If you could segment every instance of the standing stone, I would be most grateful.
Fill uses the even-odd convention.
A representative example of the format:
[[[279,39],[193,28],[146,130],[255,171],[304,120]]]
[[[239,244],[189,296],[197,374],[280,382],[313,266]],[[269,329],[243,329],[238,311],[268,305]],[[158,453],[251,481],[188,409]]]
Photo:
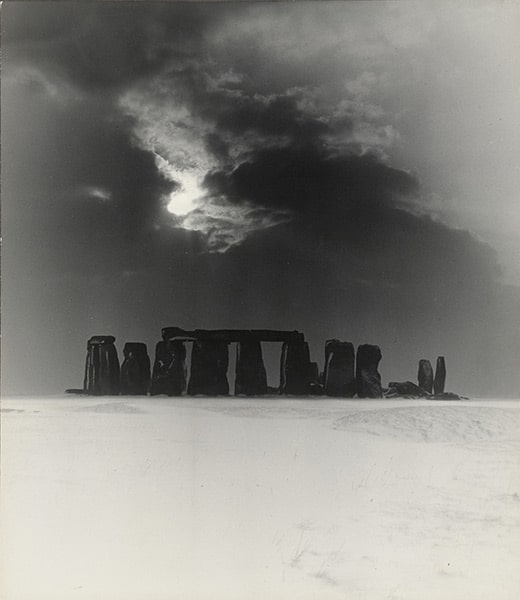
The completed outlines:
[[[206,341],[196,340],[193,344],[190,378],[188,388],[188,395],[196,395],[200,394],[212,396],[229,394],[229,387],[227,379],[228,359],[228,344],[224,341]]]
[[[317,362],[310,362],[309,365],[309,380],[311,384],[315,384],[318,385],[319,383],[320,377],[319,368]]]
[[[429,360],[425,359],[421,359],[419,362],[418,375],[418,385],[425,391],[431,395],[433,388],[433,378],[434,380],[433,370],[432,366]]]
[[[356,392],[356,382],[354,374],[354,364],[355,360],[353,343],[344,342],[334,339],[332,340],[327,340],[325,346],[325,360],[324,383],[326,395],[331,396],[353,397]]]
[[[120,390],[122,395],[147,395],[150,384],[150,360],[147,351],[146,344],[137,342],[129,342],[125,344],[123,351],[124,359],[121,368],[121,375]]]
[[[88,394],[95,395],[119,395],[120,367],[116,349],[114,345],[115,338],[112,336],[94,336],[87,342],[87,352],[84,382],[84,389]]]
[[[382,357],[381,351],[379,347],[374,345],[365,344],[359,346],[357,350],[356,363],[356,385],[358,398],[381,398],[383,395],[381,383],[381,376],[378,370],[378,365]]]
[[[317,362],[311,362],[309,366],[310,367],[309,376],[309,394],[316,396],[322,396],[324,393],[324,387],[322,383],[321,384],[322,379]]]
[[[305,395],[309,394],[310,388],[310,372],[311,374],[309,346],[307,342],[284,342],[282,348],[280,367],[280,394]]]
[[[235,395],[263,395],[267,393],[267,377],[262,355],[262,350],[261,341],[244,341],[237,344],[236,355],[236,366]]]
[[[150,392],[152,396],[156,395],[181,396],[184,392],[186,388],[186,349],[183,341],[173,340],[168,341],[161,341],[157,343],[152,376],[152,380]]]
[[[445,358],[442,356],[437,357],[435,375],[433,383],[434,395],[443,394],[445,390],[446,372]]]

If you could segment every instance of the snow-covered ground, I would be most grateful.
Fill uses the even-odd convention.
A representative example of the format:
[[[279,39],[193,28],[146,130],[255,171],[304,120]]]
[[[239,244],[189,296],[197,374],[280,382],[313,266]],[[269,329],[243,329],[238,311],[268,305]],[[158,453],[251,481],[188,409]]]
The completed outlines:
[[[220,600],[331,599],[362,600],[516,600],[520,595],[520,401],[459,401],[282,399],[104,398],[66,397],[62,398],[2,399],[2,477],[1,504],[3,600]]]

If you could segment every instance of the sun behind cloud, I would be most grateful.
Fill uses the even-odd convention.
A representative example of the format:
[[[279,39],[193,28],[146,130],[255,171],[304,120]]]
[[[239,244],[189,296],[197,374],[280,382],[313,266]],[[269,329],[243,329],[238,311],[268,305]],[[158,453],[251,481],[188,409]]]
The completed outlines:
[[[199,185],[199,180],[197,176],[192,173],[184,173],[175,175],[180,187],[172,192],[169,197],[170,199],[167,206],[167,210],[171,213],[177,216],[184,216],[196,209],[198,205],[198,200],[202,197],[203,193]]]

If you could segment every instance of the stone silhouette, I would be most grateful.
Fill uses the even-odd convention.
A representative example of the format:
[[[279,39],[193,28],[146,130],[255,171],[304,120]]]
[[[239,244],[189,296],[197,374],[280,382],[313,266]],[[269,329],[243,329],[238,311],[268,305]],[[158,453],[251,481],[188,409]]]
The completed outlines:
[[[320,395],[320,396],[324,394],[324,388],[321,382],[321,376],[317,362],[311,362],[309,366],[310,367],[309,376],[309,394],[312,395]]]
[[[307,342],[301,341],[299,342],[284,342],[282,348],[280,367],[280,393],[292,395],[309,395],[310,385],[311,366],[309,348]]]
[[[324,387],[326,395],[330,396],[349,397],[353,397],[356,392],[356,383],[354,371],[354,366],[355,358],[353,345],[348,342],[342,342],[337,339],[327,340],[325,347],[325,356]]]
[[[87,352],[84,381],[84,389],[86,393],[93,395],[118,395],[120,383],[120,367],[116,349],[114,345],[115,339],[113,336],[94,336],[87,342]]]
[[[157,344],[153,372],[150,379],[150,362],[145,343],[128,342],[123,349],[124,359],[120,368],[114,336],[94,336],[88,340],[83,389],[67,389],[68,393],[99,395],[138,394],[181,396],[187,391],[189,395],[229,395],[227,375],[229,361],[228,348],[229,343],[237,343],[235,394],[253,396],[276,392],[289,395],[326,395],[336,397],[382,398],[383,392],[378,366],[382,356],[379,346],[365,344],[359,346],[355,358],[353,344],[335,339],[326,340],[325,349],[325,362],[323,372],[319,371],[317,363],[311,362],[308,344],[301,332],[259,329],[185,330],[178,327],[164,327],[162,331],[162,340]],[[463,396],[445,392],[446,368],[444,356],[439,356],[436,363],[435,378],[430,360],[420,359],[418,371],[418,385],[411,382],[391,382],[384,392],[385,397],[399,397],[442,399],[457,399]],[[278,388],[269,388],[262,353],[262,341],[282,342],[280,365],[280,384]],[[187,387],[185,342],[193,343],[189,384]]]
[[[443,356],[439,356],[436,362],[436,366],[435,375],[433,383],[434,394],[439,395],[443,394],[445,390],[446,372],[445,358]]]
[[[265,366],[263,360],[261,342],[253,340],[239,342],[237,345],[236,356],[236,366],[235,395],[263,395],[267,393],[267,378]]]
[[[157,343],[150,391],[151,395],[158,395],[179,396],[183,394],[186,388],[186,349],[183,341],[161,341]]]
[[[148,393],[150,384],[150,361],[147,351],[146,344],[138,342],[129,342],[125,344],[123,351],[124,359],[121,367],[120,388],[121,395],[145,395]]]
[[[310,362],[309,367],[309,378],[312,384],[319,384],[320,376],[318,364],[317,362]]]
[[[374,345],[365,344],[359,346],[357,350],[356,363],[356,386],[358,398],[380,398],[383,396],[381,382],[381,377],[378,371],[378,366],[382,356],[380,348]]]
[[[229,394],[229,385],[227,379],[228,359],[228,345],[226,341],[210,340],[207,341],[199,340],[194,341],[191,359],[191,369],[188,390],[188,395],[208,395],[212,396]]]
[[[429,394],[431,394],[433,390],[433,378],[434,380],[433,370],[432,366],[429,360],[425,359],[421,359],[419,362],[418,373],[418,385]]]
[[[414,383],[409,381],[403,382],[390,382],[388,385],[388,389],[384,395],[389,398],[395,397],[416,398],[425,398],[431,396],[426,391]]]
[[[455,400],[468,399],[467,397],[458,395],[458,394],[451,392],[444,392],[437,395],[434,395],[433,398],[435,400]]]

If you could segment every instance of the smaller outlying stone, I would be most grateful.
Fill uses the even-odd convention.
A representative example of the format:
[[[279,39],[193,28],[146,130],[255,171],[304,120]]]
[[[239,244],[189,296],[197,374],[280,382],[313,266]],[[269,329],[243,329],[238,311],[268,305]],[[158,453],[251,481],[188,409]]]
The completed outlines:
[[[433,383],[433,390],[435,395],[443,394],[445,390],[446,372],[445,358],[443,356],[439,356],[436,362],[436,366],[435,375]]]
[[[418,385],[425,391],[429,394],[431,394],[433,390],[433,382],[434,378],[433,369],[431,364],[429,360],[425,359],[421,359],[419,362],[418,375]]]

